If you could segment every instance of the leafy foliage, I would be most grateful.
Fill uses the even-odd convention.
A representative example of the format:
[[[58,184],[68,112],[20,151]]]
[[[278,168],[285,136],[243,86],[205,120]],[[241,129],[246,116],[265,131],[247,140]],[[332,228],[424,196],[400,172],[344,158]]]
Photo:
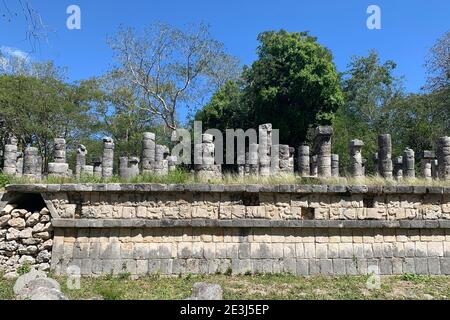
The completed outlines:
[[[281,142],[296,146],[305,141],[308,129],[312,126],[321,123],[330,123],[334,112],[344,102],[338,75],[329,50],[317,43],[317,39],[310,36],[305,32],[289,32],[282,30],[277,32],[273,31],[264,32],[259,35],[258,60],[253,63],[252,67],[245,71],[244,76],[248,85],[245,89],[246,99],[254,110],[256,124],[271,122],[275,128],[279,129]]]

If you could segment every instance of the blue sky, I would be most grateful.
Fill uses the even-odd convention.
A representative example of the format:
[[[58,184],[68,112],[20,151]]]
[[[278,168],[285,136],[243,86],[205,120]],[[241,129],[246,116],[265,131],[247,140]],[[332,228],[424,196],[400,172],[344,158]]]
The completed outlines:
[[[417,92],[424,83],[426,75],[423,67],[426,54],[437,38],[450,29],[450,1],[446,0],[382,0],[342,0],[338,1],[324,0],[284,0],[272,1],[260,0],[256,1],[232,0],[223,1],[203,0],[176,0],[154,1],[132,0],[123,1],[99,0],[31,0],[35,7],[40,13],[45,24],[52,30],[47,43],[41,43],[40,50],[30,54],[34,60],[54,60],[58,66],[67,66],[69,80],[76,80],[102,74],[112,64],[112,53],[106,42],[107,37],[114,34],[120,24],[134,27],[138,30],[153,22],[164,22],[181,27],[188,23],[197,23],[202,21],[210,24],[213,36],[224,43],[229,53],[238,57],[243,64],[251,64],[256,57],[257,35],[263,31],[283,28],[289,31],[302,31],[309,30],[312,35],[317,36],[320,43],[332,50],[338,71],[344,71],[352,55],[364,55],[372,48],[376,49],[383,60],[391,59],[398,63],[397,75],[405,76],[405,88],[410,92]],[[24,20],[16,17],[11,23],[0,17],[0,46],[17,50],[30,51],[30,45],[25,38]],[[70,30],[66,28],[67,6],[77,4],[81,8],[82,30]],[[382,30],[369,30],[366,26],[367,15],[366,10],[371,3],[381,7]],[[16,0],[6,0],[12,11],[17,10]],[[0,3],[0,10],[4,13],[4,9]]]

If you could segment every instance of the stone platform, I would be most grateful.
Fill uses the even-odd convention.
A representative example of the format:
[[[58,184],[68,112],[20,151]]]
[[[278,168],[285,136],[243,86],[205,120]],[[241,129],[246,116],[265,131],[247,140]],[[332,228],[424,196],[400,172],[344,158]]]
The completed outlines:
[[[287,272],[299,275],[332,274],[365,274],[376,269],[381,274],[415,273],[420,274],[450,274],[450,188],[415,186],[286,185],[225,185],[203,184],[181,185],[143,184],[87,184],[43,185],[8,185],[5,194],[1,195],[0,210],[7,204],[17,202],[19,208],[31,194],[40,194],[52,217],[53,237],[51,268],[59,274],[66,274],[69,266],[79,267],[82,275],[128,272],[135,274],[157,273],[166,274],[231,272],[236,273],[276,273]]]

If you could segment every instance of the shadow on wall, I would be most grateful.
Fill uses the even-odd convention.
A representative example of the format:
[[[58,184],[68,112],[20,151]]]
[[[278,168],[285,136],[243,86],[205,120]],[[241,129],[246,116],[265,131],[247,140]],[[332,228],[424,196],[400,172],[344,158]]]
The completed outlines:
[[[28,193],[22,193],[20,194],[12,195],[8,200],[8,204],[12,204],[16,206],[15,209],[24,209],[28,211],[29,212],[38,212],[42,210],[42,209],[47,207],[41,195],[40,194]]]

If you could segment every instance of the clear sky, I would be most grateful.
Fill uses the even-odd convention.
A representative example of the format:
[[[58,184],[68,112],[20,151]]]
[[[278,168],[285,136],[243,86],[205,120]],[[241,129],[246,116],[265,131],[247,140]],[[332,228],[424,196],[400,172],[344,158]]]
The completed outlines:
[[[34,60],[54,60],[58,66],[67,66],[70,80],[77,80],[101,74],[106,71],[112,62],[112,53],[106,42],[107,37],[115,32],[120,24],[134,27],[138,30],[153,22],[164,22],[181,27],[188,23],[204,22],[210,24],[213,37],[224,43],[229,53],[238,57],[242,64],[251,64],[256,57],[255,52],[258,33],[269,30],[285,29],[289,31],[309,31],[313,35],[318,37],[319,42],[329,48],[332,52],[339,71],[344,71],[352,55],[364,55],[372,48],[376,49],[383,60],[392,59],[398,64],[397,75],[405,76],[405,88],[411,92],[419,91],[425,80],[424,60],[428,51],[438,37],[450,29],[450,0],[444,0],[289,0],[268,1],[232,0],[215,1],[211,0],[169,0],[159,1],[129,0],[125,1],[101,0],[31,0],[34,6],[40,13],[44,22],[51,31],[48,43],[42,42],[39,51],[30,53]],[[0,46],[29,52],[31,48],[25,37],[24,20],[19,17],[10,22],[0,16]],[[74,4],[81,8],[81,30],[70,30],[66,29],[67,7]],[[373,4],[381,8],[381,30],[370,30],[366,27],[367,7]],[[9,5],[11,11],[17,11],[16,0],[5,0]],[[0,1],[0,14],[6,12]]]

